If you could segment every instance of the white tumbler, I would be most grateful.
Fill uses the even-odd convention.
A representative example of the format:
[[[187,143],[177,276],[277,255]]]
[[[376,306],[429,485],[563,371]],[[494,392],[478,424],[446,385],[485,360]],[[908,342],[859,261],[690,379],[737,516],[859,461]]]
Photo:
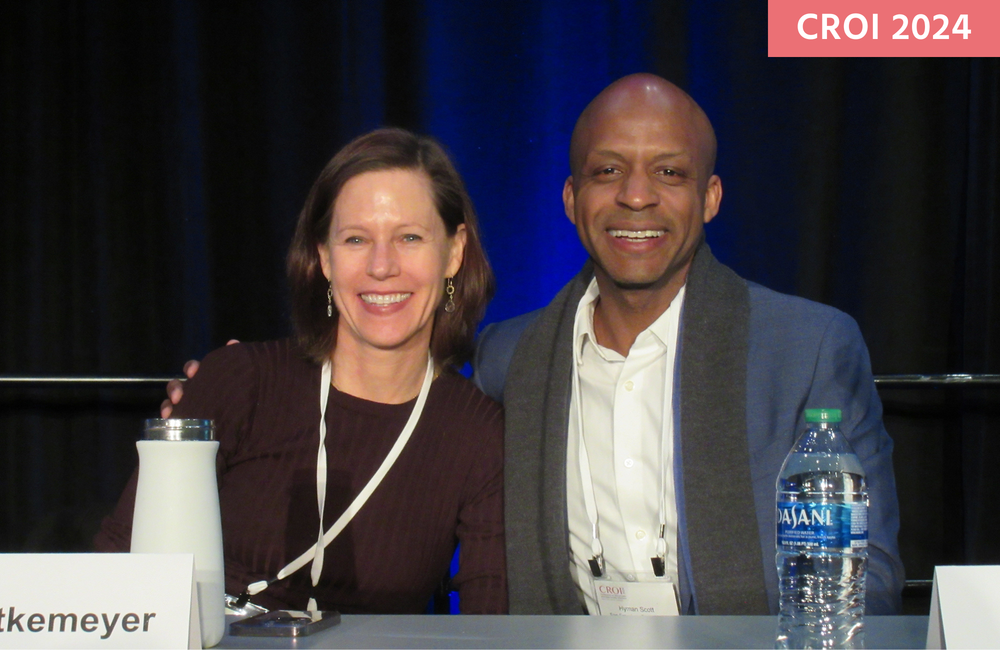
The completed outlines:
[[[199,613],[203,647],[210,647],[219,643],[225,632],[224,588],[224,567],[220,510],[216,470],[216,457],[219,445],[215,438],[213,421],[190,419],[150,419],[145,422],[143,439],[138,441],[139,469],[132,528],[131,553],[192,553],[199,600]]]

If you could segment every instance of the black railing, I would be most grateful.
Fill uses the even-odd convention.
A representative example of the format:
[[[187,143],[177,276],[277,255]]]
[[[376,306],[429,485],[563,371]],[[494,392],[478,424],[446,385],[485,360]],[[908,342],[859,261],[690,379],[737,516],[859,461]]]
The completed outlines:
[[[131,385],[164,384],[175,378],[183,379],[183,377],[165,376],[28,376],[0,375],[0,386],[7,385],[23,385],[27,386],[48,385],[95,385],[103,387],[115,387]]]
[[[995,386],[1000,387],[1000,374],[915,374],[913,375],[876,375],[874,379],[877,387],[882,388],[911,388],[934,387],[990,387]]]

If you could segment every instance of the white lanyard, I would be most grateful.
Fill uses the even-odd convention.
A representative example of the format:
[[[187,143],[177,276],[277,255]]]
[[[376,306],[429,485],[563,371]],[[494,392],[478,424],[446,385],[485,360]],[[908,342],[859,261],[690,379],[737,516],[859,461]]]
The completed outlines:
[[[312,560],[311,578],[314,588],[318,583],[323,567],[325,547],[333,541],[360,510],[391,468],[408,441],[420,418],[434,377],[434,364],[432,356],[428,352],[428,363],[422,386],[408,420],[393,446],[378,469],[366,485],[344,512],[324,533],[323,524],[327,475],[325,438],[326,434],[325,414],[332,377],[332,364],[329,360],[324,363],[321,374],[320,402],[319,443],[317,459],[317,496],[319,520],[318,542],[278,572],[275,579],[258,581],[247,586],[246,596],[253,596],[265,590],[269,585],[290,575]],[[310,598],[308,609],[313,610],[317,609],[315,600]]]
[[[599,518],[596,503],[596,495],[584,433],[584,421],[582,404],[583,396],[579,367],[574,364],[579,444],[578,458],[581,476],[582,488],[587,513],[592,525],[592,541],[591,548],[594,556],[588,560],[593,577],[603,577],[605,570],[605,565],[599,531]],[[656,543],[656,556],[650,559],[656,577],[662,577],[665,573],[667,545],[664,537],[666,528],[666,471],[672,456],[664,442],[666,437],[661,426],[660,445],[660,470],[661,484],[659,504],[659,520],[658,537]],[[667,385],[665,381],[663,404],[668,404]],[[665,413],[661,418],[664,424],[671,414]]]

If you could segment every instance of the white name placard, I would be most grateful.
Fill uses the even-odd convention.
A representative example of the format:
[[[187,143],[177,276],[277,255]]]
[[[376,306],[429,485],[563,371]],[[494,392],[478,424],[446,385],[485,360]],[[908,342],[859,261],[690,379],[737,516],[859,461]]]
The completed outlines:
[[[1000,648],[1000,566],[940,566],[935,569],[927,643],[927,648]]]
[[[194,577],[193,555],[189,554],[91,554],[0,554],[0,648],[201,648]]]

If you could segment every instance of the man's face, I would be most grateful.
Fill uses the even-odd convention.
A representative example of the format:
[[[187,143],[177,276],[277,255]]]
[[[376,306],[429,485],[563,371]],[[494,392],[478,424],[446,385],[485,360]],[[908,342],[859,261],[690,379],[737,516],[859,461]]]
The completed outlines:
[[[702,124],[686,106],[668,111],[661,105],[639,102],[619,102],[615,107],[596,110],[589,116],[574,153],[573,174],[565,183],[563,197],[567,216],[575,225],[582,243],[595,262],[599,281],[602,274],[618,289],[663,289],[675,292],[682,286],[705,224],[716,215],[721,197],[721,181],[708,173]]]

